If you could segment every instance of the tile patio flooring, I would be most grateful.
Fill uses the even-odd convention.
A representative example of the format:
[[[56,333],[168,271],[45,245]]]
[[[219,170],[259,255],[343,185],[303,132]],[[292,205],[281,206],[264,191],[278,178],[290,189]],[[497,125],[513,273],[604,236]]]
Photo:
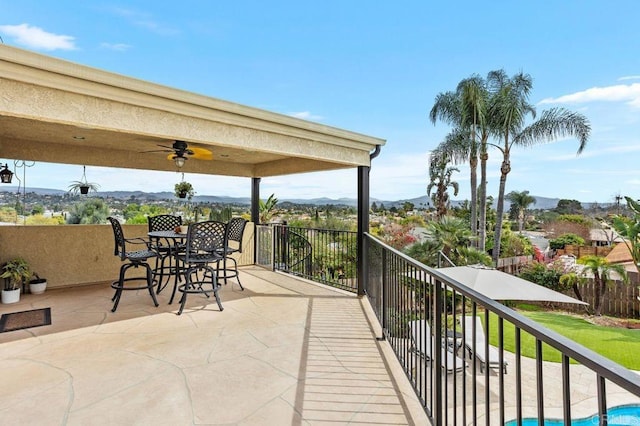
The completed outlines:
[[[0,389],[0,424],[77,425],[205,425],[428,424],[426,417],[387,343],[376,341],[366,304],[356,297],[256,267],[247,267],[240,270],[245,292],[230,284],[220,290],[224,312],[219,312],[215,301],[192,295],[182,316],[176,316],[177,304],[168,305],[167,290],[159,295],[160,308],[154,308],[148,293],[125,292],[116,313],[110,313],[112,291],[107,283],[64,290],[48,290],[44,295],[23,295],[18,305],[0,305],[0,314],[51,306],[53,325],[0,334],[0,362],[3,366]]]

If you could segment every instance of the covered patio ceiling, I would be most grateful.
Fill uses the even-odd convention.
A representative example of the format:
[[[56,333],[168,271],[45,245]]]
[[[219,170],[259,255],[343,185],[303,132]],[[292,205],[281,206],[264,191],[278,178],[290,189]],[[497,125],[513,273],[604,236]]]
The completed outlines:
[[[171,146],[175,140],[186,141],[190,147],[208,148],[213,154],[213,160],[189,159],[182,168],[183,172],[256,178],[298,173],[370,166],[370,153],[385,140],[151,83],[0,44],[0,157],[56,163],[167,171],[177,171],[167,152],[144,152],[162,149],[158,145]]]

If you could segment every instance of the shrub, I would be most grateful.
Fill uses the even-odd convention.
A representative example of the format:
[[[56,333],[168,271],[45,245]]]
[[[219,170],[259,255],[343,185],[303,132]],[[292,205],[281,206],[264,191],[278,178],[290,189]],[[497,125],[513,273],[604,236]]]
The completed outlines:
[[[563,265],[559,262],[555,262],[550,264],[545,264],[537,261],[529,264],[524,267],[523,268],[518,276],[521,278],[556,291],[563,292],[571,288],[571,284],[561,283],[560,279],[565,273]]]
[[[561,235],[557,238],[550,240],[549,244],[551,249],[563,249],[567,245],[576,245],[580,246],[585,244],[585,240],[581,237],[575,234],[568,233]]]

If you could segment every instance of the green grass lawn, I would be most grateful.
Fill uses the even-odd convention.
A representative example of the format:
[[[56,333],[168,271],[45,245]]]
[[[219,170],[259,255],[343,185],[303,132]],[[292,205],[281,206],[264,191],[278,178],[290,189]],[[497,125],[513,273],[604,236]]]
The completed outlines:
[[[631,329],[600,326],[592,324],[576,316],[540,311],[518,311],[523,315],[560,334],[571,339],[601,355],[614,361],[632,370],[640,370],[640,329]],[[535,358],[535,339],[530,334],[521,332],[521,351],[523,356]],[[515,353],[515,334],[513,325],[504,321],[504,349]],[[547,361],[561,362],[561,354],[556,350],[543,343],[543,359]],[[497,346],[498,342],[497,328],[498,320],[496,315],[490,314],[490,344]]]

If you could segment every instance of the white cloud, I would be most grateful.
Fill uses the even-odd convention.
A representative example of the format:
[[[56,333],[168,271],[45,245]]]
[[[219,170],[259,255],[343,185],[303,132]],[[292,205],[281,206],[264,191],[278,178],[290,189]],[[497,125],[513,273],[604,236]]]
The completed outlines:
[[[324,117],[317,115],[315,115],[308,111],[304,111],[300,112],[292,112],[287,114],[293,117],[308,120],[312,120],[319,121],[323,119]]]
[[[373,159],[370,176],[371,180],[370,184],[372,197],[385,200],[392,200],[417,197],[422,195],[426,195],[426,188],[429,182],[428,166],[429,162],[429,152],[409,152],[401,154],[396,154],[386,155],[383,148],[380,157]],[[459,181],[464,175],[456,173],[452,180]]]
[[[623,155],[640,151],[640,145],[632,144],[628,145],[618,145],[608,146],[598,149],[586,149],[581,155],[571,154],[552,156],[547,157],[547,161],[562,161],[578,159],[593,158],[600,158],[605,155],[613,154],[614,155],[621,154]]]
[[[110,43],[104,42],[99,46],[103,48],[116,51],[124,51],[129,50],[132,46],[127,44],[121,43]]]
[[[150,14],[129,9],[121,8],[112,9],[115,14],[124,18],[132,24],[160,35],[174,35],[180,33],[177,29],[163,24],[154,20]]]
[[[539,104],[559,104],[568,103],[575,104],[593,102],[625,102],[629,105],[636,107],[640,107],[640,82],[627,85],[623,84],[603,87],[595,87],[591,88],[571,94],[565,95],[555,98],[546,98],[540,101]]]
[[[640,75],[632,75],[630,76],[625,76],[618,78],[618,81],[633,80],[640,79]]]
[[[18,25],[0,25],[0,32],[13,38],[17,44],[31,48],[49,51],[58,50],[76,50],[75,38],[67,35],[60,35],[47,32],[40,28],[26,24]]]

